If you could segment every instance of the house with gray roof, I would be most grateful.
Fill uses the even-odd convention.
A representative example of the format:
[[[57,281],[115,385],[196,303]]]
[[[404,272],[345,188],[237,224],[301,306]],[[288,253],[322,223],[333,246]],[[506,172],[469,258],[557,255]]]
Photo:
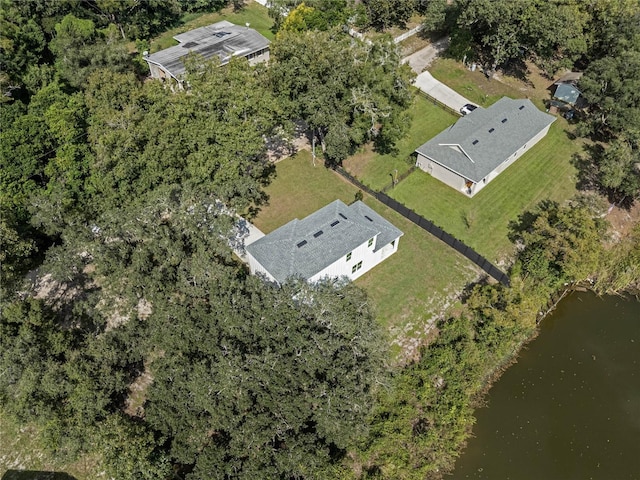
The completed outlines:
[[[220,65],[226,65],[233,56],[244,56],[252,64],[269,60],[269,40],[252,28],[235,25],[227,21],[221,21],[214,24],[202,27],[173,36],[180,44],[143,57],[149,66],[152,78],[167,80],[173,79],[181,85],[186,71],[183,61],[188,54],[193,52],[199,55],[205,60],[209,60],[215,57],[219,58]]]
[[[487,108],[478,108],[460,119],[454,124],[421,146],[416,150],[418,167],[446,184],[470,197],[472,197],[546,135],[555,118],[537,109],[530,100],[503,98]]]
[[[346,277],[353,281],[397,251],[400,238],[404,233],[359,200],[348,206],[338,199],[301,220],[295,219],[263,237],[246,246],[246,256],[252,274],[262,274],[272,281],[281,284],[291,277],[299,277],[311,282],[327,277],[331,278]]]

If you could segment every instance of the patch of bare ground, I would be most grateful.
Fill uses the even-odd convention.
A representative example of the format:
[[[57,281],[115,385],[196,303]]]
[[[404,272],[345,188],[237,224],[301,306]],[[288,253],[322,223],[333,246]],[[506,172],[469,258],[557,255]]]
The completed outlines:
[[[418,323],[408,322],[390,329],[391,345],[398,347],[400,351],[394,360],[397,365],[405,365],[419,360],[422,348],[429,345],[438,333],[437,323],[446,318],[459,315],[459,301],[464,291],[451,289],[442,295],[432,297],[429,302],[421,305],[423,312],[421,316],[423,321]],[[416,311],[415,301],[410,301],[412,312]]]
[[[51,274],[46,274],[40,277],[36,273],[33,278],[32,289],[34,294],[34,298],[44,300],[55,308],[60,305],[71,301],[81,296],[83,292],[83,286],[72,283],[68,283],[55,280]]]
[[[543,100],[550,98],[550,93],[548,89],[552,84],[553,80],[548,78],[540,68],[534,62],[528,61],[525,64],[526,69],[523,73],[527,76],[525,79],[499,71],[494,74],[493,79],[497,80],[502,83],[507,85],[521,92],[522,96],[533,99]]]
[[[153,353],[144,361],[144,372],[134,380],[129,387],[129,393],[125,402],[125,413],[132,417],[144,418],[144,404],[146,400],[146,394],[149,387],[153,381],[153,376],[151,370],[151,366],[154,360],[163,356],[164,356],[164,351],[151,352]]]
[[[291,156],[302,150],[311,150],[310,133],[306,124],[301,120],[295,122],[293,137],[290,139],[282,137],[275,137],[267,139],[267,154],[270,161],[275,163]]]
[[[640,223],[640,202],[636,202],[630,209],[626,209],[615,206],[611,207],[605,218],[608,220],[611,226],[610,229],[612,240],[615,242],[629,235],[634,227]]]

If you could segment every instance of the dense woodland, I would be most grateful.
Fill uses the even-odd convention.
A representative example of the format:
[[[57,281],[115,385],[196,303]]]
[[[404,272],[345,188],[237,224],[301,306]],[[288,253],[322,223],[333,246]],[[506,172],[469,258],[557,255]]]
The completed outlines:
[[[49,448],[63,458],[98,452],[108,474],[117,479],[138,478],[437,478],[450,469],[473,423],[473,409],[490,379],[535,331],[535,321],[550,295],[568,283],[590,280],[598,291],[620,291],[640,279],[640,230],[612,245],[602,215],[609,201],[628,208],[640,197],[640,10],[635,0],[456,0],[273,1],[270,10],[277,31],[269,66],[251,67],[241,58],[222,68],[190,58],[187,91],[171,92],[158,82],[145,82],[146,68],[128,46],[143,43],[177,23],[184,12],[214,10],[227,4],[223,1],[0,0],[0,119],[0,230],[1,240],[0,407],[21,422],[37,424]],[[415,16],[424,21],[426,34],[452,36],[451,55],[479,62],[488,70],[522,71],[524,61],[533,60],[551,75],[563,67],[585,71],[580,86],[590,106],[577,124],[577,133],[589,139],[591,147],[577,162],[583,194],[564,205],[547,201],[523,215],[509,228],[516,250],[509,288],[481,282],[464,291],[464,313],[439,324],[439,334],[414,364],[391,367],[386,339],[363,290],[338,281],[309,285],[295,280],[279,289],[252,276],[233,256],[226,240],[234,225],[228,213],[260,208],[273,173],[263,138],[288,138],[294,121],[304,120],[322,145],[327,163],[336,165],[366,142],[387,153],[407,130],[412,74],[387,36],[367,44],[345,35],[343,25],[376,31],[402,25]],[[138,400],[133,388],[151,372],[153,380]],[[46,284],[54,292],[45,298],[34,294]]]

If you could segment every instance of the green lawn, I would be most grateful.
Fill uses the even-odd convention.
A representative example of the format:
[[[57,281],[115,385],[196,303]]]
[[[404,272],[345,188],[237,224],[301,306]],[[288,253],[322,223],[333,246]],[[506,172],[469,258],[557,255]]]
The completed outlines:
[[[387,193],[465,242],[494,263],[512,254],[512,246],[507,237],[509,222],[541,200],[547,198],[563,202],[575,194],[576,172],[571,163],[572,156],[582,150],[583,141],[572,139],[568,131],[572,129],[563,118],[558,117],[550,129],[548,135],[471,199],[454,190],[420,170],[416,171]],[[399,155],[379,155],[367,148],[344,162],[345,168],[367,185],[377,190],[390,183],[390,173],[396,168],[400,174],[409,168],[406,158],[415,149],[458,119],[419,95],[411,108],[413,123],[407,137],[398,143]],[[526,84],[511,78],[502,81],[486,79],[481,72],[471,72],[459,63],[449,59],[438,59],[430,70],[432,74],[471,100],[481,105],[488,106],[503,96],[520,97],[528,96],[540,107],[547,94],[544,80],[532,74],[533,81]]]
[[[503,77],[502,81],[495,79],[488,79],[478,70],[472,72],[459,62],[451,59],[439,58],[429,67],[429,71],[433,76],[477,105],[486,107],[494,103],[504,96],[512,98],[530,98],[538,108],[544,109],[543,99],[549,98],[549,93],[546,88],[550,82],[534,72],[530,72],[526,83],[511,77]]]
[[[226,20],[237,25],[244,25],[249,22],[251,28],[255,29],[269,40],[273,40],[274,34],[270,31],[274,21],[268,16],[266,7],[254,2],[250,2],[241,10],[235,13],[230,6],[220,11],[221,12],[198,14],[187,14],[181,18],[181,25],[166,32],[151,40],[150,45],[150,54],[177,44],[173,37],[174,35],[217,22],[222,20]]]
[[[375,190],[379,190],[391,182],[391,174],[397,169],[399,175],[407,171],[413,164],[414,160],[407,161],[408,157],[421,145],[441,131],[454,123],[458,117],[451,114],[438,107],[421,95],[417,94],[409,111],[412,121],[408,134],[397,143],[398,154],[377,155],[368,146],[358,153],[343,162],[345,168],[364,183]]]
[[[429,322],[444,309],[453,296],[478,274],[474,266],[463,257],[429,234],[375,200],[365,195],[365,202],[403,231],[404,235],[400,240],[398,252],[358,279],[355,283],[368,290],[379,320],[390,332],[394,354],[410,352],[428,333]],[[313,167],[309,152],[301,151],[295,156],[276,164],[277,177],[266,190],[270,200],[253,221],[258,228],[268,233],[295,218],[301,219],[336,199],[349,203],[354,200],[357,189],[334,172],[320,165]]]
[[[418,169],[388,194],[437,224],[475,249],[490,260],[496,261],[511,253],[512,246],[507,237],[509,222],[541,200],[548,198],[559,201],[565,201],[576,193],[576,172],[571,163],[571,156],[581,150],[581,142],[569,138],[566,130],[569,125],[559,118],[551,127],[547,136],[471,199]]]

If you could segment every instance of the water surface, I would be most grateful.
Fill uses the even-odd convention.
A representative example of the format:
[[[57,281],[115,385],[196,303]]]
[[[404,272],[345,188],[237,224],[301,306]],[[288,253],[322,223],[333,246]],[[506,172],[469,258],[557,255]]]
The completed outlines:
[[[561,302],[555,312],[543,320],[539,336],[522,351],[517,364],[511,366],[489,392],[487,407],[476,411],[477,421],[467,447],[458,461],[452,479],[541,480],[599,479],[606,480],[640,480],[640,302],[618,297],[599,298],[591,293],[576,292]]]

